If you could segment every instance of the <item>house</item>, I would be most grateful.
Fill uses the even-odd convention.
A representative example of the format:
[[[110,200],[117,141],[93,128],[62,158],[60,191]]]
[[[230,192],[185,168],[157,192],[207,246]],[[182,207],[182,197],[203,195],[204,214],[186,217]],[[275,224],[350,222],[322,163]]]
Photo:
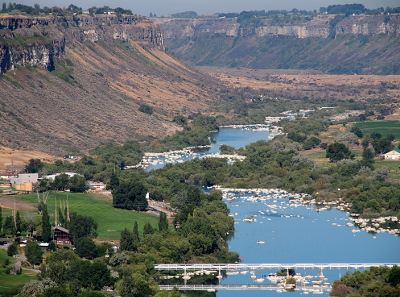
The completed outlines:
[[[100,182],[88,181],[89,186],[89,190],[92,191],[99,192],[105,190],[106,186],[103,182]]]
[[[0,172],[0,179],[4,179],[9,180],[12,178],[17,178],[18,176],[18,174],[16,173],[11,172],[13,171],[8,171],[4,172]]]
[[[53,237],[53,241],[57,244],[72,245],[70,237],[69,230],[63,227],[59,226],[55,226],[53,229],[54,232]]]
[[[398,150],[393,150],[385,154],[383,154],[385,160],[400,160],[400,149],[396,149]]]
[[[38,173],[21,173],[16,177],[11,177],[10,180],[11,185],[14,187],[18,190],[29,191],[33,191],[33,187],[36,182],[38,181],[39,177]]]

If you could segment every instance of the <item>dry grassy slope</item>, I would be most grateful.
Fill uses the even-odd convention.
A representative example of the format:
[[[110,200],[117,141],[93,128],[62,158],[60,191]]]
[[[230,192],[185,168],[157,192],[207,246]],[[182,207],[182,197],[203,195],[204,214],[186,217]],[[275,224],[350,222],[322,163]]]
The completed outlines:
[[[174,115],[189,112],[208,112],[209,99],[212,95],[210,77],[195,72],[164,52],[154,49],[146,49],[134,43],[129,44],[118,41],[92,43],[87,41],[83,44],[75,43],[73,47],[67,48],[65,57],[56,66],[56,71],[52,72],[35,68],[19,67],[0,76],[0,141],[2,145],[24,149],[30,149],[57,154],[68,152],[74,147],[84,150],[109,141],[120,143],[133,139],[150,140],[174,133],[179,128],[170,121]],[[150,115],[139,112],[138,107],[143,103],[154,107],[155,113]],[[63,75],[64,80],[57,77],[56,73]]]

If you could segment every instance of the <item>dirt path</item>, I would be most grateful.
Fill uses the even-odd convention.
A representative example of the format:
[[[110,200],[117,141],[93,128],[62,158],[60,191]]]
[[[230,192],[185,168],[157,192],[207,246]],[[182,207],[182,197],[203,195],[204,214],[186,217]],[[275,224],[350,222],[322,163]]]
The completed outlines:
[[[3,208],[8,208],[13,209],[14,207],[14,202],[15,204],[15,208],[18,210],[23,210],[21,211],[30,210],[35,210],[36,208],[36,207],[32,205],[22,201],[12,198],[8,196],[0,196],[0,206]]]

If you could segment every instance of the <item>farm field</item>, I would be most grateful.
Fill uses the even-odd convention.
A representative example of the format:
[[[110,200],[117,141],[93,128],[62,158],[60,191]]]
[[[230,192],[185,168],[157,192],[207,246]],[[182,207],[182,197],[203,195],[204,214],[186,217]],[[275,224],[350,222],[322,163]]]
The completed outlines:
[[[150,214],[115,208],[112,205],[112,198],[107,196],[90,193],[76,193],[54,192],[49,195],[47,202],[48,210],[50,217],[51,223],[54,224],[54,214],[56,205],[64,204],[65,206],[68,198],[70,212],[76,212],[77,214],[91,216],[98,224],[98,240],[119,240],[121,231],[125,228],[132,230],[135,221],[137,221],[140,235],[142,234],[144,225],[148,222],[157,229],[158,217]],[[38,202],[36,194],[21,195],[14,196],[16,200],[25,202],[36,207]],[[37,209],[27,211],[39,216]],[[22,216],[26,211],[21,211]],[[3,208],[3,217],[5,212]]]
[[[355,123],[354,126],[360,128],[365,136],[366,135],[373,133],[371,132],[376,132],[381,133],[382,137],[386,137],[388,133],[389,134],[393,134],[395,135],[397,140],[400,140],[400,121],[394,121],[381,121],[365,122]]]

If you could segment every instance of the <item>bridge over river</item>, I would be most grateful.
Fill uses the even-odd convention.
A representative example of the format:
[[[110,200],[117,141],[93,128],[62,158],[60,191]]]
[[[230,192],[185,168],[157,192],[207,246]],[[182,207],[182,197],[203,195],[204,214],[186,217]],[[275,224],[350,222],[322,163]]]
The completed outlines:
[[[259,285],[255,284],[235,285],[230,284],[226,285],[218,284],[220,285],[202,285],[204,284],[196,285],[184,285],[159,285],[160,290],[172,290],[175,286],[178,290],[182,291],[186,290],[205,291],[228,290],[266,290],[275,291],[280,290],[291,289],[285,287],[282,285]],[[325,287],[312,285],[299,285],[297,289],[308,291],[319,291],[330,290],[330,286]]]
[[[371,267],[376,267],[385,266],[390,268],[396,265],[400,267],[400,263],[287,263],[283,264],[277,263],[258,263],[248,264],[244,263],[226,264],[222,264],[216,263],[214,264],[155,264],[154,268],[157,270],[185,270],[183,271],[192,270],[231,270],[248,270],[279,269],[277,270],[286,269],[317,269],[321,270],[326,269],[367,269]]]

